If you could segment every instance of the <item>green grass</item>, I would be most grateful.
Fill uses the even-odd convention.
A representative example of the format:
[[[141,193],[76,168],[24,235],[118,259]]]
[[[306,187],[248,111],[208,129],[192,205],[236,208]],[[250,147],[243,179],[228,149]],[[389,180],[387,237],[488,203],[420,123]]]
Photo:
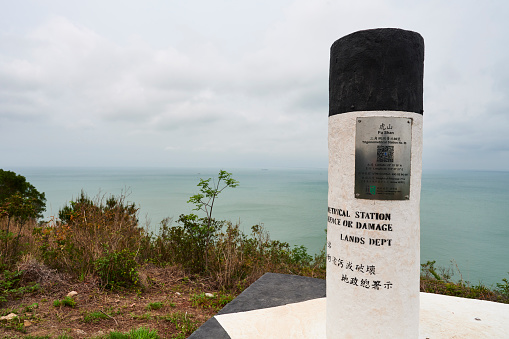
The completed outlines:
[[[92,311],[84,316],[84,322],[89,323],[93,323],[98,322],[102,320],[110,318],[107,315],[100,311]]]
[[[25,317],[21,316],[19,316],[7,321],[3,321],[0,323],[0,327],[2,327],[6,329],[10,329],[18,332],[25,333],[26,333],[26,328],[25,330],[24,323]]]
[[[39,305],[36,301],[36,303],[31,304],[33,305],[27,306],[25,307],[24,312],[32,312],[39,307]]]
[[[146,308],[148,310],[157,310],[163,307],[165,305],[161,302],[152,302],[154,303],[149,303]]]
[[[184,339],[195,331],[198,327],[195,321],[191,319],[193,316],[189,314],[183,312],[177,311],[163,318],[165,320],[173,323],[176,329],[176,330],[180,332],[172,336],[172,339]]]
[[[66,296],[64,299],[60,300],[56,300],[53,302],[53,306],[56,307],[65,306],[73,308],[76,306],[76,302],[72,297]]]
[[[214,293],[212,298],[208,296],[204,293],[197,294],[193,294],[191,297],[191,302],[193,307],[211,308],[218,311],[235,298],[233,295],[227,294],[222,295],[220,294]]]
[[[97,338],[112,339],[160,339],[160,337],[157,332],[156,330],[152,330],[144,328],[145,327],[141,327],[137,329],[133,329],[128,332],[120,333],[122,332],[110,332],[108,335],[99,337]]]

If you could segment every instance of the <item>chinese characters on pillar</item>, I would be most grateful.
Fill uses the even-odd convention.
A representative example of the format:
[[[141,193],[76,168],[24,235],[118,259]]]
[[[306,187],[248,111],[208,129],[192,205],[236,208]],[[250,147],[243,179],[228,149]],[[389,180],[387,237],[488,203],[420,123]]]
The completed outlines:
[[[375,265],[363,263],[354,263],[345,259],[334,256],[328,253],[327,256],[327,261],[337,268],[343,271],[341,274],[341,281],[347,284],[368,289],[380,290],[381,289],[391,289],[393,285],[390,281],[383,282],[376,277],[376,269]],[[332,244],[329,240],[327,243],[327,252],[332,248]]]

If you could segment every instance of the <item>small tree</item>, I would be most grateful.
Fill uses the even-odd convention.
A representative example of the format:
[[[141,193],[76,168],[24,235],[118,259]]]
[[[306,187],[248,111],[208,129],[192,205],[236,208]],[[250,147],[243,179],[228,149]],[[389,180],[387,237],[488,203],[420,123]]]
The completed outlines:
[[[26,178],[11,171],[5,171],[0,168],[0,212],[3,216],[7,216],[9,220],[14,219],[20,222],[24,223],[29,219],[41,218],[43,213],[46,209],[45,205],[46,199],[44,193],[39,193],[35,187],[25,180]]]
[[[4,244],[1,255],[2,261],[2,265],[10,266],[20,253],[19,248],[19,241],[23,227],[29,220],[40,218],[45,210],[45,194],[37,191],[34,186],[27,182],[25,177],[17,174],[11,171],[5,171],[0,168],[0,219],[7,218],[6,229],[0,229],[0,238],[4,240]],[[18,233],[16,237],[10,231],[11,221],[18,223]]]
[[[239,182],[231,178],[232,174],[222,170],[219,171],[217,183],[213,182],[211,187],[210,183],[213,178],[205,179],[207,180],[201,179],[197,186],[200,187],[200,193],[197,194],[190,197],[187,203],[192,203],[196,206],[194,210],[201,210],[206,213],[207,222],[207,226],[211,227],[210,226],[212,222],[212,213],[215,201],[219,194],[227,187],[234,188],[238,186]]]
[[[187,203],[193,203],[195,206],[194,210],[202,210],[206,215],[203,219],[194,214],[182,215],[181,214],[178,221],[183,224],[184,228],[193,239],[196,244],[203,250],[205,262],[205,272],[208,268],[208,252],[210,243],[215,232],[222,227],[223,222],[219,221],[215,221],[212,217],[213,208],[217,198],[222,191],[227,188],[234,188],[238,186],[239,182],[232,178],[232,174],[220,169],[218,175],[217,182],[211,178],[205,180],[201,179],[197,186],[200,187],[200,193],[191,196]]]

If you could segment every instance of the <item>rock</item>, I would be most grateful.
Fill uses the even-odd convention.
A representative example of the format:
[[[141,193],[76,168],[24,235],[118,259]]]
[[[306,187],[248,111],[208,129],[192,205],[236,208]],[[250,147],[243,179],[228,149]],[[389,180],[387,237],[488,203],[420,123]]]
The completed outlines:
[[[149,285],[148,280],[148,276],[143,272],[138,272],[138,276],[139,280],[138,281],[140,285],[143,290],[147,289]]]
[[[33,324],[28,320],[24,320],[24,325],[25,329],[27,327],[29,327]]]
[[[181,293],[179,292],[175,292],[176,297],[177,296],[181,296]]]
[[[205,293],[205,296],[211,298],[215,296],[211,293]]]
[[[5,316],[0,317],[0,320],[11,320],[19,316],[15,315],[17,314],[11,313]]]
[[[86,332],[80,329],[74,329],[75,333],[79,335],[86,335]]]
[[[72,297],[78,294],[78,292],[74,291],[72,291],[68,293],[67,296],[68,297]]]

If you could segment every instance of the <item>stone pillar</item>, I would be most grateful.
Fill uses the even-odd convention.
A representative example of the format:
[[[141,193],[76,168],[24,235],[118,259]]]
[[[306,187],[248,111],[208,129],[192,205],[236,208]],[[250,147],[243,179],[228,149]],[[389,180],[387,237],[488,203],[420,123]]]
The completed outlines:
[[[418,33],[397,29],[372,29],[353,33],[338,40],[331,46],[329,89],[329,143],[327,254],[327,299],[326,316],[327,338],[418,338],[419,329],[420,229],[419,209],[421,185],[424,41]]]

